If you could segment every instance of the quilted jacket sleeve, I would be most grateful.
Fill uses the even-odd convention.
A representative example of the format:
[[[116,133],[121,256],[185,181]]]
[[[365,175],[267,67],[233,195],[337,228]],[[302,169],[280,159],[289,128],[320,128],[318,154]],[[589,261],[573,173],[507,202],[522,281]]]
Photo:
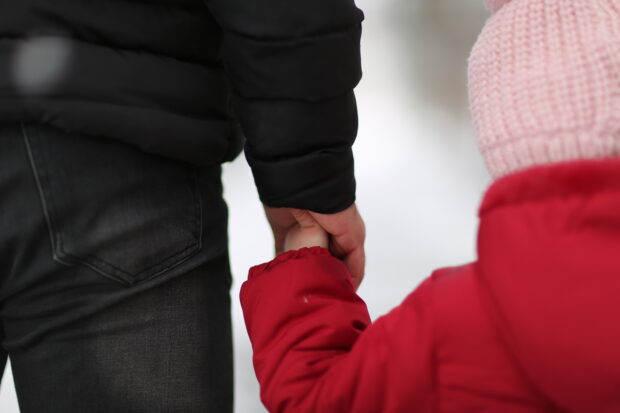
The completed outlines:
[[[365,304],[354,292],[345,266],[323,249],[313,248],[283,254],[270,263],[251,269],[249,280],[242,286],[241,299],[247,328],[253,345],[255,370],[261,386],[261,399],[270,412],[311,413],[371,413],[424,412],[432,409],[432,308],[431,281],[427,281],[392,312],[371,324]]]
[[[232,87],[234,107],[247,139],[245,150],[262,202],[273,207],[295,207],[325,213],[339,212],[355,201],[355,183],[351,148],[357,133],[357,111],[353,89],[361,79],[360,42],[362,13],[351,0],[204,0],[223,30],[222,56]]]

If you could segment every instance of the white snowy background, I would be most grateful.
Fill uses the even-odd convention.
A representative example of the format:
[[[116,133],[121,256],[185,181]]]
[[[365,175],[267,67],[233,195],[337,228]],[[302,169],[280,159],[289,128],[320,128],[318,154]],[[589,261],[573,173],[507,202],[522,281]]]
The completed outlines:
[[[437,267],[463,264],[474,259],[478,203],[490,180],[478,155],[467,109],[466,86],[466,67],[468,53],[487,15],[480,0],[356,0],[366,14],[363,38],[364,79],[357,89],[360,117],[360,132],[355,147],[358,205],[367,224],[367,268],[365,281],[358,293],[365,299],[374,318],[386,313]],[[234,307],[236,413],[264,413],[258,394],[258,387],[251,365],[251,349],[245,331],[238,301],[238,291],[250,266],[269,260],[272,256],[272,239],[245,160],[242,156],[224,168],[225,193],[230,209],[231,256],[235,282],[232,292]],[[8,365],[0,389],[0,413],[19,413],[10,369]]]

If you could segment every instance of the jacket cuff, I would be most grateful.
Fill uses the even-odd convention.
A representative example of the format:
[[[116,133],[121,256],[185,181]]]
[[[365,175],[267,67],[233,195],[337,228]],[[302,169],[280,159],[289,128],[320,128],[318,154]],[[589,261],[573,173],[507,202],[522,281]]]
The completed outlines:
[[[293,207],[323,213],[334,213],[345,209],[355,201],[355,186],[353,158],[351,148],[357,135],[358,121],[355,96],[352,90],[336,98],[314,103],[297,101],[256,101],[235,97],[235,105],[242,115],[244,132],[248,138],[245,153],[252,170],[261,200],[267,205],[274,207]]]
[[[263,273],[270,270],[279,265],[290,261],[302,259],[313,256],[332,256],[328,249],[321,247],[311,247],[309,248],[302,248],[298,250],[292,250],[280,254],[270,261],[250,268],[249,273],[248,280],[253,280]]]
[[[336,213],[344,210],[355,202],[355,194],[356,184],[354,176],[354,162],[351,147],[346,148],[325,150],[314,152],[307,155],[277,161],[267,162],[254,158],[246,150],[246,156],[252,169],[260,198],[264,205],[276,208],[285,207],[303,209],[325,214]]]

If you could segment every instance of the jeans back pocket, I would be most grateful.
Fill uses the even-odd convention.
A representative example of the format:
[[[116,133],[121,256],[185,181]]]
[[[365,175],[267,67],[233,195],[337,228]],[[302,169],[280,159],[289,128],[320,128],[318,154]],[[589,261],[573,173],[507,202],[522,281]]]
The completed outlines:
[[[54,260],[66,265],[84,265],[105,276],[125,284],[132,284],[161,275],[198,253],[201,249],[202,229],[202,207],[195,168],[187,164],[147,154],[135,148],[114,141],[67,133],[54,129],[32,125],[23,125],[24,137],[49,228]]]

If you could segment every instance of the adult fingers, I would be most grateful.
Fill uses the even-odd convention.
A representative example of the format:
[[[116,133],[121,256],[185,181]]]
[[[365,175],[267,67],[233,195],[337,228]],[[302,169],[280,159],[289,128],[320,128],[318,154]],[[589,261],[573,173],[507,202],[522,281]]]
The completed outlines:
[[[305,210],[295,209],[290,210],[297,223],[303,228],[311,228],[319,225],[309,212]]]
[[[364,276],[365,258],[364,248],[365,236],[365,228],[364,223],[354,203],[352,206],[343,211],[333,214],[320,214],[311,212],[312,217],[331,235],[330,249],[334,255],[340,257],[347,266],[355,282],[359,285]]]

